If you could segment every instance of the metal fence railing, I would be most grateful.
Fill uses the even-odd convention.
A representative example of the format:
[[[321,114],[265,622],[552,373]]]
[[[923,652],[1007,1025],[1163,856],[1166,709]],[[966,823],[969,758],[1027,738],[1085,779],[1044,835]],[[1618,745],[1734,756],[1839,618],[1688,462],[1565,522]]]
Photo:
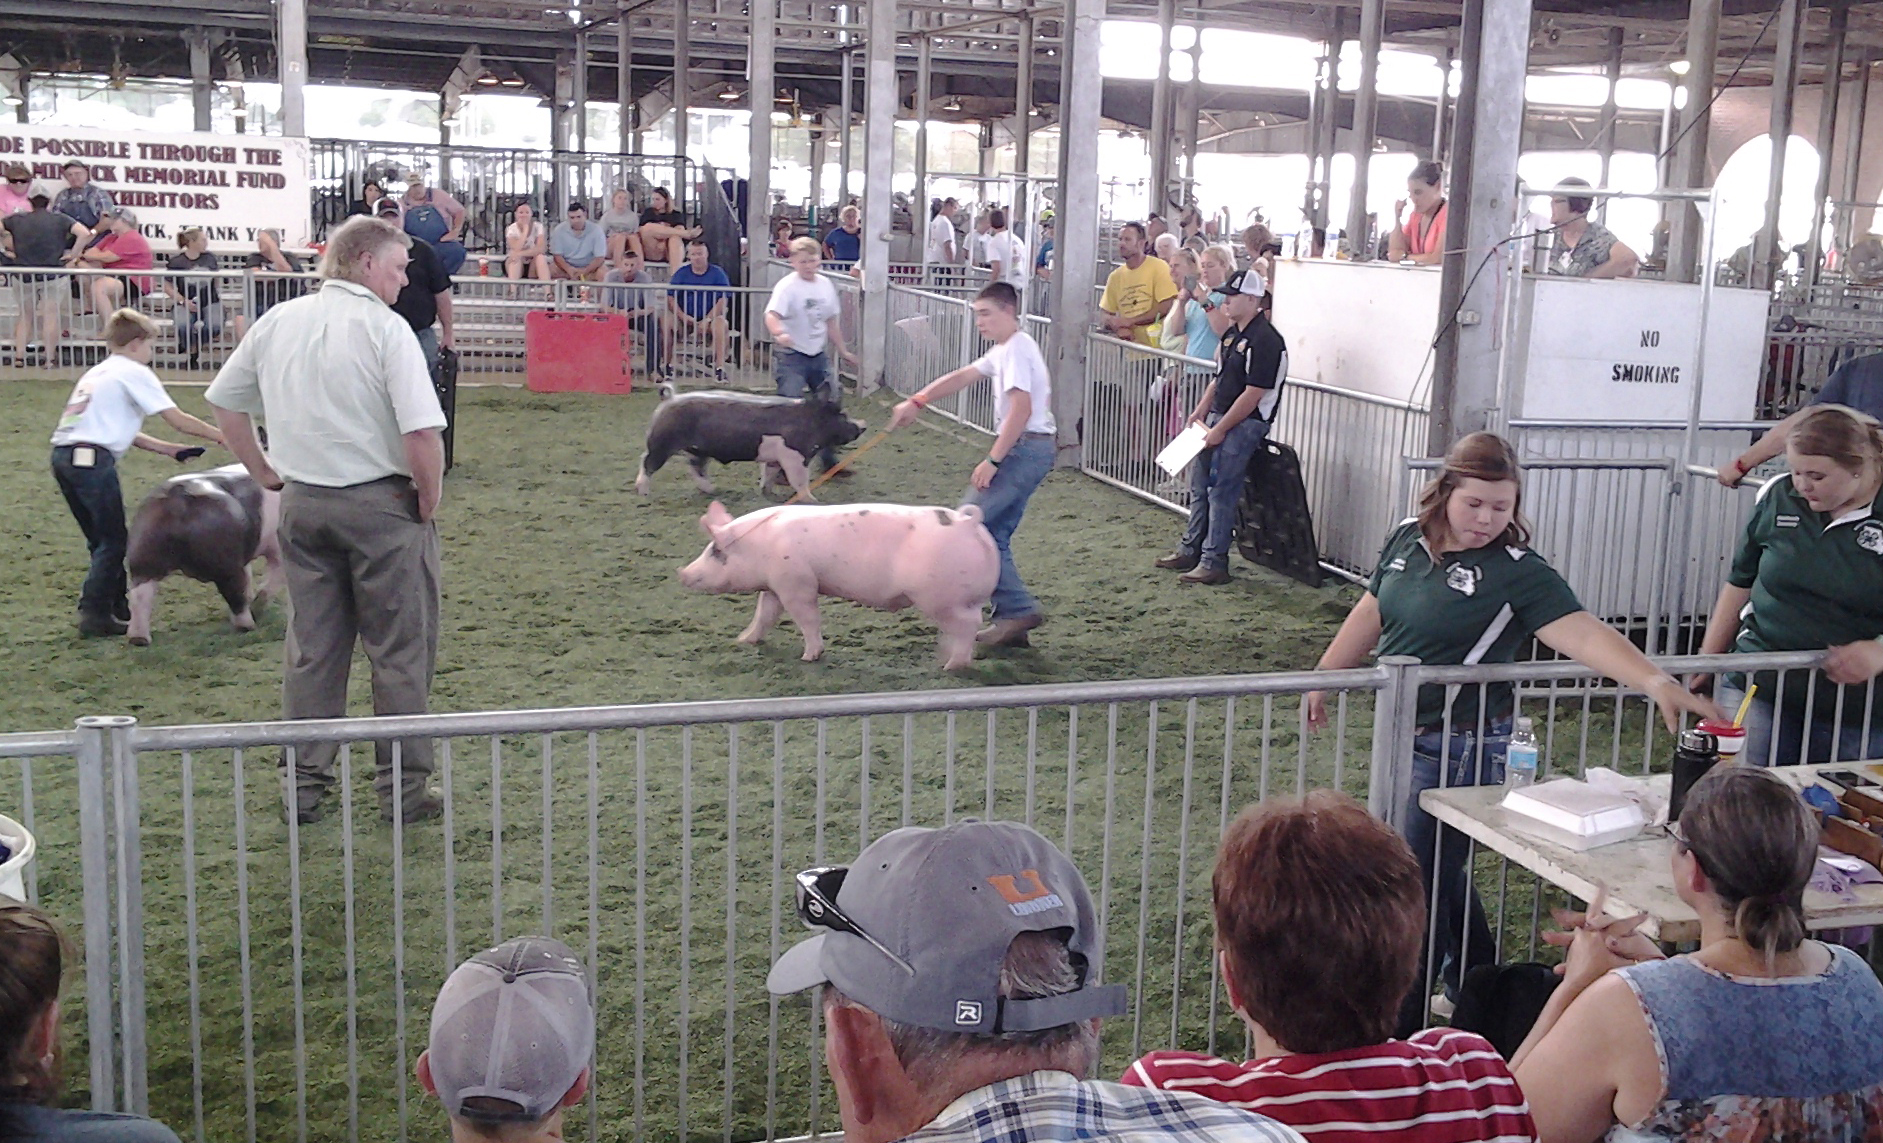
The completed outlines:
[[[1568,662],[1444,669],[1390,659],[1362,670],[640,706],[148,728],[128,718],[83,718],[73,733],[0,737],[0,758],[21,760],[19,789],[41,846],[33,891],[43,906],[81,929],[85,965],[71,1044],[74,1098],[163,1118],[188,1139],[353,1139],[438,1131],[442,1120],[409,1082],[435,989],[474,950],[520,932],[552,932],[588,961],[601,1022],[590,1099],[570,1117],[571,1138],[778,1138],[832,1129],[835,1115],[812,1005],[765,995],[764,969],[797,931],[788,902],[795,869],[848,857],[881,832],[906,824],[939,825],[966,815],[1027,821],[1067,849],[1089,880],[1098,904],[1109,979],[1130,986],[1132,1013],[1107,1026],[1102,1074],[1155,1047],[1246,1051],[1211,956],[1208,872],[1223,826],[1241,806],[1281,793],[1340,788],[1403,825],[1419,685],[1517,683],[1517,711],[1536,720],[1544,775],[1604,766],[1632,775],[1665,769],[1672,747],[1646,699]],[[435,737],[444,817],[415,825],[380,824],[368,763],[375,742]],[[1480,891],[1495,894],[1499,956],[1538,955],[1537,923],[1561,894],[1487,854],[1473,856]],[[342,744],[326,819],[305,826],[286,816],[276,762],[321,741]],[[1675,673],[1813,664],[1815,654],[1663,661]],[[1330,725],[1311,733],[1302,695],[1324,691]]]

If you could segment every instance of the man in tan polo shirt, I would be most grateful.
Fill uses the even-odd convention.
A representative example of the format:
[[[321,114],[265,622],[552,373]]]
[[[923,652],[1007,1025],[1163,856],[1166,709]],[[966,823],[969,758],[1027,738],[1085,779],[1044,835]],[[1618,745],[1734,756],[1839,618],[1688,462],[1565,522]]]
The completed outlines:
[[[353,647],[357,638],[370,661],[376,715],[425,713],[439,644],[440,549],[433,518],[442,494],[444,417],[411,327],[389,307],[404,285],[409,239],[386,221],[361,216],[334,230],[319,268],[321,289],[273,307],[254,324],[206,393],[230,449],[263,486],[283,489],[280,534],[292,607],[283,686],[284,718],[343,717]],[[376,786],[387,821],[397,812],[407,823],[437,815],[442,803],[426,786],[434,764],[430,739],[399,740],[376,743]],[[292,748],[295,809],[302,824],[320,820],[322,797],[334,781],[335,743]],[[269,424],[269,455],[263,455],[252,418],[259,415]]]

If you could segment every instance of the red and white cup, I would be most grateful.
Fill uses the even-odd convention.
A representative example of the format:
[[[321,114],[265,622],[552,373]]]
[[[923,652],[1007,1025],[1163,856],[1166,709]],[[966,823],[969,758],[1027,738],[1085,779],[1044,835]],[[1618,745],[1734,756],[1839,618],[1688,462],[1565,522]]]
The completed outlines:
[[[1733,760],[1743,751],[1746,741],[1747,733],[1745,728],[1724,720],[1707,719],[1700,722],[1697,729],[1716,738],[1718,745],[1718,752],[1722,760]]]

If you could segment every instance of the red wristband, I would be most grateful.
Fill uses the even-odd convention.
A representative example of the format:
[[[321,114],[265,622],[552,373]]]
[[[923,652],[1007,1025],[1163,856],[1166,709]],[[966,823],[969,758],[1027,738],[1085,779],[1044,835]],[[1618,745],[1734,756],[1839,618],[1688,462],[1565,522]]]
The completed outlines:
[[[928,406],[929,402],[919,391],[908,399],[920,409],[924,409]]]

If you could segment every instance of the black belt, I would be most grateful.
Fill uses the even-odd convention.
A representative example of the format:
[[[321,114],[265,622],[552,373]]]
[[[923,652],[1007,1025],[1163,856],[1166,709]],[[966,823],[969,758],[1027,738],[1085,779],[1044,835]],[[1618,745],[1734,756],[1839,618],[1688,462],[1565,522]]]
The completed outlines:
[[[1023,438],[1028,439],[1056,439],[1056,433],[1050,432],[1029,432],[1023,433]]]

